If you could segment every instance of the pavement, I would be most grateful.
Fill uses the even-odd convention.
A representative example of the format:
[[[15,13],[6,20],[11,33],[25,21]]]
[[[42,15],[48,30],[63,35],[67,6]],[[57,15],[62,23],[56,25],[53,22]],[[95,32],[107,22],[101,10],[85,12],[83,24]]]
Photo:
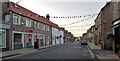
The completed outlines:
[[[54,45],[42,46],[37,49],[31,48],[27,48],[15,50],[2,52],[1,53],[2,58],[1,56],[0,58],[4,59],[8,59],[12,57],[12,58],[15,57],[23,55],[25,55],[37,52],[40,50],[46,49],[49,48],[59,46],[63,44],[58,44],[60,45]]]
[[[95,43],[89,42],[88,41],[88,45],[91,50],[93,53],[96,59],[105,60],[118,61],[119,59],[119,57],[115,55],[113,51],[109,50],[103,50],[99,47],[94,44]]]
[[[24,60],[27,59],[32,60],[41,59],[48,59],[46,60],[51,61],[51,59],[55,60],[56,61],[66,61],[64,60],[68,61],[72,61],[70,60],[77,61],[75,60],[80,61],[81,60],[82,61],[86,61],[84,60],[88,61],[94,58],[92,56],[87,45],[81,45],[81,43],[79,42],[73,42],[71,43],[67,43],[60,46],[46,49],[42,50],[40,50],[37,52],[35,52],[33,53],[20,56],[9,58],[7,58],[12,60],[13,58],[13,60],[20,59]],[[39,61],[41,60],[37,60]]]

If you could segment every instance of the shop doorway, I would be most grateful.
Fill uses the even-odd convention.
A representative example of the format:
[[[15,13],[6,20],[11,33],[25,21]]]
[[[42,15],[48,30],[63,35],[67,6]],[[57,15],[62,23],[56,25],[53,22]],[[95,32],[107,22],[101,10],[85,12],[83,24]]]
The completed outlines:
[[[120,27],[116,27],[118,28],[115,28],[115,53],[118,53],[120,49]]]
[[[32,44],[32,34],[27,34],[26,37],[26,48],[30,48],[33,47]]]

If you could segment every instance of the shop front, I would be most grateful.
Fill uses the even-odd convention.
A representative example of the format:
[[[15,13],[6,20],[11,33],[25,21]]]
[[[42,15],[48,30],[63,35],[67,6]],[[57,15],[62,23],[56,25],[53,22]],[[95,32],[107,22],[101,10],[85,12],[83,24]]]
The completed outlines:
[[[21,33],[14,33],[13,36],[14,36],[13,39],[14,37],[13,41],[13,45],[14,47],[13,46],[14,50],[18,49],[22,49],[23,47],[23,34]]]
[[[115,38],[114,45],[113,43],[115,53],[118,55],[120,54],[120,18],[116,19],[118,20],[113,21],[113,27],[112,25],[113,30],[113,34]]]

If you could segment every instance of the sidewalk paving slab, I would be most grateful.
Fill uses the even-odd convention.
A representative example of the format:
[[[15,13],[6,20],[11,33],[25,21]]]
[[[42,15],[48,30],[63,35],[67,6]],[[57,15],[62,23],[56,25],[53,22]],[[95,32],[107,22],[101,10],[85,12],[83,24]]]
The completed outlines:
[[[88,45],[90,47],[91,50],[96,50],[97,52],[99,52],[99,54],[95,54],[96,57],[96,59],[102,59],[103,60],[103,59],[111,59],[112,60],[112,59],[115,59],[116,60],[116,59],[118,60],[120,58],[114,54],[111,53],[111,51],[107,51],[107,50],[101,50],[102,49],[97,46],[94,43],[91,42],[88,42]],[[108,54],[108,53],[111,53],[111,54]],[[101,51],[100,53],[99,51]],[[99,50],[99,51],[98,50]]]

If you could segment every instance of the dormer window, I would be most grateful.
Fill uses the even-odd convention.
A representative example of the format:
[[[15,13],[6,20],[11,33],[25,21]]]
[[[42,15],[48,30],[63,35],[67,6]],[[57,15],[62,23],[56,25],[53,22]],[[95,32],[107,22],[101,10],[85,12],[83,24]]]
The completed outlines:
[[[39,17],[37,14],[36,17]]]
[[[14,7],[18,9],[20,8],[15,4],[13,4]]]

